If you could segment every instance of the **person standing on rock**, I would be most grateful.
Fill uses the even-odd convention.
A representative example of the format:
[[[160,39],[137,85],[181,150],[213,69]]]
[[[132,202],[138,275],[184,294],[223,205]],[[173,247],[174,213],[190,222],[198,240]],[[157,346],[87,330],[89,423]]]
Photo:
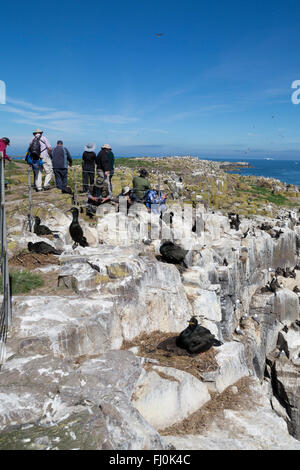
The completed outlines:
[[[114,155],[111,149],[110,145],[106,144],[101,147],[101,151],[98,154],[96,158],[97,172],[97,183],[101,188],[104,193],[106,192],[107,194],[102,194],[103,197],[109,196],[111,199],[112,195],[112,187],[111,183],[112,177],[114,173]]]
[[[47,138],[42,135],[43,131],[37,128],[33,133],[34,137],[31,141],[25,158],[28,163],[32,165],[32,167],[34,174],[34,185],[37,192],[42,191],[42,170],[44,169],[45,173],[44,190],[50,189],[49,184],[52,178],[53,174],[53,169],[51,157],[51,146]]]
[[[91,189],[94,184],[95,171],[96,155],[95,151],[96,147],[93,143],[90,143],[85,146],[85,150],[82,156],[82,171],[83,187],[83,191],[86,193],[88,197],[91,193]]]
[[[53,151],[52,156],[52,162],[56,183],[56,187],[64,193],[69,191],[66,190],[67,186],[68,170],[68,166],[72,167],[72,159],[70,153],[67,148],[63,146],[63,141],[58,139],[57,145]]]

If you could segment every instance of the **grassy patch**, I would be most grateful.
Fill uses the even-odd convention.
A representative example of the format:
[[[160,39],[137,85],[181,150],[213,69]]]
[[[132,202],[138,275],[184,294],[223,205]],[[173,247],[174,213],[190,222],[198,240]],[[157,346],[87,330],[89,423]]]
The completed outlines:
[[[11,171],[16,169],[17,167],[16,163],[12,162],[14,161],[7,162],[6,160],[5,167],[5,171]]]
[[[247,191],[253,194],[254,194],[258,197],[260,196],[261,198],[273,203],[277,205],[291,205],[291,203],[288,198],[284,196],[281,194],[274,194],[270,189],[263,187],[262,187],[255,185],[251,185],[252,190],[251,188]]]
[[[122,158],[116,158],[115,161],[115,167],[125,166],[126,167],[135,169],[144,168],[153,168],[154,166],[153,161],[149,160],[148,162],[146,159],[132,158],[120,157]]]
[[[27,271],[12,271],[10,274],[12,295],[26,293],[36,288],[44,285],[44,282],[40,275]],[[0,276],[0,293],[3,293],[2,282],[2,276]]]

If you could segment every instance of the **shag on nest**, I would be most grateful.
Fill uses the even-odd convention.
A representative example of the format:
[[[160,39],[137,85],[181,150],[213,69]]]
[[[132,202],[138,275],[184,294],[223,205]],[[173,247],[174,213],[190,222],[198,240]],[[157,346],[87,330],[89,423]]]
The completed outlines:
[[[214,335],[206,328],[199,325],[196,317],[192,317],[189,321],[189,326],[184,330],[180,334],[176,339],[176,345],[181,348],[187,350],[190,354],[195,354],[207,351],[213,346],[221,346],[223,343],[216,339]]]
[[[39,242],[37,242],[35,243],[29,242],[28,245],[28,250],[31,252],[33,252],[41,254],[51,254],[60,255],[62,252],[62,250],[58,250],[56,249],[51,245],[43,241]]]
[[[38,235],[52,235],[57,232],[53,231],[46,226],[45,225],[41,225],[41,221],[39,217],[37,216],[35,217],[34,232]]]
[[[79,244],[80,246],[85,247],[89,246],[87,241],[83,234],[83,231],[78,221],[79,210],[75,207],[72,207],[70,210],[71,213],[72,211],[73,219],[69,227],[69,232],[71,236],[71,237],[75,243],[73,245],[73,250]]]
[[[179,264],[183,262],[188,250],[183,249],[178,245],[177,245],[170,241],[165,241],[160,247],[160,252],[162,256],[162,257],[166,262],[174,264]]]

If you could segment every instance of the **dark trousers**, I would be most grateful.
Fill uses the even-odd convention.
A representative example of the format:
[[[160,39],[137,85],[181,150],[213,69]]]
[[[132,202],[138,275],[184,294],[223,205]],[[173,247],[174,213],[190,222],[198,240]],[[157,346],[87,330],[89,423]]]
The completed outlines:
[[[66,188],[67,184],[67,180],[68,170],[67,168],[63,168],[61,169],[54,169],[54,173],[56,182],[56,187],[61,190]]]
[[[94,171],[92,170],[84,170],[83,168],[83,190],[86,192],[91,192],[91,186],[95,185],[94,184]]]

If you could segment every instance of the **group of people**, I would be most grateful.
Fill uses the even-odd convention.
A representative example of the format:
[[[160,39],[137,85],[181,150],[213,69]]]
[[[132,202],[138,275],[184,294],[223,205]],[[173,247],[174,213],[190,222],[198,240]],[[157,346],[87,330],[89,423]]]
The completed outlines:
[[[25,158],[26,161],[32,168],[34,176],[34,187],[37,192],[44,191],[51,189],[50,182],[53,176],[55,177],[56,187],[64,193],[69,193],[73,191],[68,186],[68,168],[72,166],[72,158],[69,151],[64,145],[62,140],[58,140],[56,146],[53,150],[51,145],[41,129],[37,129],[33,131],[33,137],[30,142]],[[114,174],[115,158],[110,145],[106,144],[102,146],[98,154],[95,153],[96,145],[92,143],[88,143],[85,147],[82,157],[82,175],[83,187],[82,192],[86,193],[88,199],[87,203],[90,215],[95,212],[95,207],[108,201],[113,200],[112,185],[112,179]],[[165,204],[166,200],[166,196],[159,190],[152,189],[148,179],[149,175],[146,169],[141,169],[138,176],[134,176],[132,182],[132,188],[126,186],[118,196],[124,196],[127,200],[128,209],[133,203],[144,203],[148,209],[154,212],[163,212],[166,208]],[[0,141],[0,152],[2,151],[5,159],[11,160],[6,154],[6,149],[10,142],[9,138],[3,137]],[[44,187],[42,187],[42,172],[45,171]]]
[[[34,189],[38,192],[51,189],[50,182],[53,176],[55,177],[56,187],[64,193],[70,192],[67,185],[68,171],[68,167],[72,167],[72,158],[69,151],[63,144],[63,140],[58,140],[55,148],[53,150],[47,138],[43,135],[43,131],[40,129],[36,129],[33,133],[33,137],[30,142],[25,158],[27,163],[32,166],[34,177]],[[42,172],[45,172],[44,186],[42,189]]]
[[[85,150],[82,156],[82,164],[83,192],[86,192],[88,197],[99,197],[100,194],[104,200],[108,200],[112,198],[112,178],[114,174],[114,168],[115,158],[110,145],[106,144],[102,146],[97,156],[95,152],[96,147],[95,144],[90,143],[85,146]],[[96,181],[96,185],[94,184],[95,178],[95,167],[97,176]]]
[[[96,207],[110,200],[117,203],[119,202],[119,197],[124,197],[127,201],[127,213],[132,204],[141,203],[145,204],[149,211],[156,213],[161,213],[166,210],[166,202],[167,196],[158,189],[152,189],[148,179],[149,175],[146,169],[141,169],[139,172],[139,176],[134,176],[132,182],[132,188],[125,186],[120,194],[115,199],[103,185],[103,178],[98,176],[90,194],[88,194],[87,214],[91,217],[96,213]]]
[[[72,158],[69,151],[64,145],[62,140],[58,140],[56,146],[53,150],[51,145],[41,129],[36,129],[33,133],[33,137],[30,142],[25,158],[26,162],[33,167],[34,179],[34,187],[37,192],[51,189],[50,182],[54,174],[56,187],[64,193],[72,192],[68,186],[68,168],[72,166]],[[114,156],[108,144],[103,145],[97,156],[94,144],[86,144],[84,152],[82,156],[83,184],[83,191],[90,195],[90,188],[93,186],[95,177],[95,168],[96,166],[98,184],[102,186],[106,183],[110,197],[112,193],[111,181],[114,171]],[[42,189],[42,172],[45,172],[44,186]]]

